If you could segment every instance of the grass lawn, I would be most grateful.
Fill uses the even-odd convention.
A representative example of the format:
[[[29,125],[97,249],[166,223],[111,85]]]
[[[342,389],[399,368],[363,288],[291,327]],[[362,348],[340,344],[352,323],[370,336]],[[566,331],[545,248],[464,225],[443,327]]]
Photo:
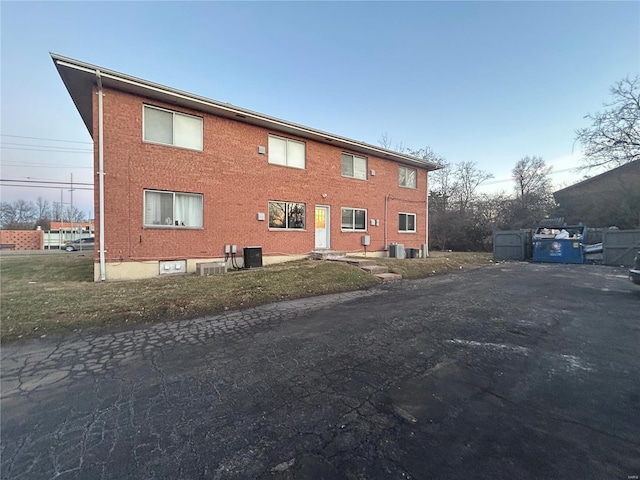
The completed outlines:
[[[3,343],[29,338],[83,331],[103,329],[178,319],[186,319],[285,300],[368,288],[379,283],[376,278],[356,267],[337,262],[328,262],[305,260],[270,266],[258,270],[234,271],[219,276],[199,277],[194,275],[166,276],[143,280],[99,283],[93,283],[93,255],[70,254],[62,253],[51,255],[15,255],[0,256],[0,338]],[[431,258],[406,260],[388,259],[375,259],[377,263],[386,265],[406,278],[419,278],[446,271],[489,264],[490,254],[466,253],[434,254]]]

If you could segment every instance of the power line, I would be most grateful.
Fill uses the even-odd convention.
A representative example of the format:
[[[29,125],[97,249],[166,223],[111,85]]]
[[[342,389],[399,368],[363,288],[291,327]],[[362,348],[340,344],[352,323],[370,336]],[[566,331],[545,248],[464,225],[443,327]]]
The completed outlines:
[[[6,142],[1,142],[0,145],[7,145],[24,147],[28,147],[47,148],[59,150],[60,149],[74,150],[81,151],[87,151],[90,149],[83,148],[79,148],[64,146],[47,145],[29,144],[24,143]]]
[[[35,185],[30,185],[18,184],[14,185],[10,184],[2,184],[3,187],[14,187],[37,188],[42,188],[55,189],[60,190],[58,189],[63,189],[66,187],[57,186]],[[91,191],[95,190],[93,188],[81,187],[75,188],[74,186],[73,190],[84,190]]]
[[[5,182],[10,181],[8,182],[31,183],[38,183],[57,184],[70,185],[68,186],[75,185],[89,185],[93,186],[93,183],[72,182],[62,181],[57,181],[39,180],[31,179],[27,180],[11,179],[0,179],[0,182]]]
[[[24,167],[26,166],[40,168],[54,168],[77,169],[93,169],[93,166],[80,166],[72,165],[50,164],[37,164],[25,162],[21,163],[14,163],[2,162],[2,167]]]
[[[499,179],[490,181],[482,182],[481,185],[484,186],[496,184],[501,183],[512,182],[514,181],[513,177],[508,179]],[[571,168],[564,169],[558,170],[552,170],[549,174],[549,175],[553,175],[558,173],[562,173],[576,170],[576,166]]]
[[[59,142],[72,143],[85,144],[89,144],[93,145],[93,142],[70,141],[68,140],[52,139],[35,137],[27,136],[12,135],[6,134],[0,134],[0,136],[2,136],[14,138],[20,138],[34,140],[52,141]]]
[[[26,148],[10,147],[0,146],[0,148],[5,149],[13,150],[32,151],[48,152],[63,153],[93,153],[93,150],[60,150],[42,149]]]

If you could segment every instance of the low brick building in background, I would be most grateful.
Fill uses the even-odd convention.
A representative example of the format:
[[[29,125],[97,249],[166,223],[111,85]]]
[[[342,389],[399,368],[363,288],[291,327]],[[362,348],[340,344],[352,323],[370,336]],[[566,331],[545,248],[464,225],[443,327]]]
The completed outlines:
[[[640,228],[640,159],[618,167],[555,192],[554,197],[559,206],[558,212],[570,224],[581,222],[590,227],[600,227],[605,228],[613,226],[623,229],[635,229]]]
[[[0,230],[0,243],[2,249],[11,250],[43,250],[44,246],[44,232],[41,230]]]
[[[151,277],[172,269],[194,271],[197,262],[224,258],[226,245],[236,245],[239,255],[245,246],[261,246],[265,264],[303,256],[317,249],[363,252],[362,235],[370,237],[368,252],[384,256],[393,241],[415,249],[428,242],[427,173],[439,167],[430,162],[195,95],[54,54],[53,61],[94,141],[96,248],[96,280]],[[100,207],[100,176],[104,179],[104,212]],[[99,244],[101,220],[104,225],[104,245]]]

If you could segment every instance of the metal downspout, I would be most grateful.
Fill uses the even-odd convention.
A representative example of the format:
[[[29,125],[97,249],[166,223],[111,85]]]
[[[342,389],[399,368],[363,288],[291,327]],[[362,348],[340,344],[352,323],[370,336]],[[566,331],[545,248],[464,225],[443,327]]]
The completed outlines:
[[[103,130],[103,95],[101,75],[99,70],[96,70],[96,74],[98,87],[98,117],[99,137],[98,141],[99,157],[99,166],[98,170],[99,182],[99,209],[100,213],[99,226],[99,241],[100,247],[99,251],[100,273],[100,280],[105,282],[106,278],[105,249],[104,244],[105,221],[104,216],[104,153]]]
[[[391,194],[387,194],[385,197],[384,214],[384,251],[388,251],[388,247],[387,228],[387,218],[388,206],[388,202],[390,195]]]
[[[426,182],[425,180],[426,188],[426,197],[425,202],[426,206],[425,229],[425,257],[429,257],[429,216],[428,218],[429,212],[429,201],[428,178],[429,172],[427,169],[426,174]]]

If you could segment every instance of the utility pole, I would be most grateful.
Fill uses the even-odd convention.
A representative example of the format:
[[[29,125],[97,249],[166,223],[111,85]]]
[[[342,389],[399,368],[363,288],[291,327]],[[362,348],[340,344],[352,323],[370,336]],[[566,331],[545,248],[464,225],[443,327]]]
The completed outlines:
[[[73,173],[71,173],[70,184],[71,188],[70,192],[70,223],[72,235],[72,240],[75,240],[75,233],[73,225],[73,213],[74,215],[73,208]]]

